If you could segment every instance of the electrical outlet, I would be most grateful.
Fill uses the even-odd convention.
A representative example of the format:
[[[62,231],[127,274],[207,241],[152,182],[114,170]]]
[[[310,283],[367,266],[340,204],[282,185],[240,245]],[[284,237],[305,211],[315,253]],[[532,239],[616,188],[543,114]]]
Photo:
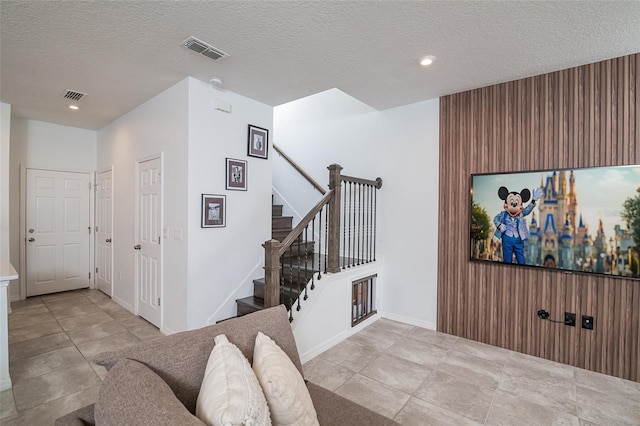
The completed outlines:
[[[574,313],[565,312],[564,320],[564,324],[570,326],[575,327],[576,323],[576,314]]]
[[[592,316],[582,315],[582,328],[584,329],[593,330],[594,326],[594,319]]]

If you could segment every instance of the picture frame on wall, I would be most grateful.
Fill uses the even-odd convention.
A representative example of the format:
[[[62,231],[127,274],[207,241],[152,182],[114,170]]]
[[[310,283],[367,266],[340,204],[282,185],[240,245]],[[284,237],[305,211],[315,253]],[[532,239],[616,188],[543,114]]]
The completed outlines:
[[[201,226],[203,228],[226,227],[226,195],[202,194]]]
[[[266,159],[268,158],[269,130],[249,124],[248,129],[248,156]]]
[[[226,190],[234,190],[247,191],[247,161],[239,160],[238,159],[226,158]]]

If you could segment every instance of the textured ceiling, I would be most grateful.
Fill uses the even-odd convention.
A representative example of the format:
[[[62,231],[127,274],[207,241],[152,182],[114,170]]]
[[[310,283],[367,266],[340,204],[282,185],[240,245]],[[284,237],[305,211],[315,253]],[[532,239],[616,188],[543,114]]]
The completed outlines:
[[[318,2],[232,1],[0,1],[0,99],[13,105],[13,115],[96,130],[189,75],[207,82],[213,77],[222,78],[226,89],[273,106],[336,87],[376,109],[385,109],[483,86],[640,52],[640,1],[479,1],[322,1]],[[232,55],[216,62],[186,49],[180,44],[192,35]],[[79,111],[71,111],[62,96],[67,88],[87,93]],[[430,68],[420,68],[416,61],[426,54],[438,57]]]

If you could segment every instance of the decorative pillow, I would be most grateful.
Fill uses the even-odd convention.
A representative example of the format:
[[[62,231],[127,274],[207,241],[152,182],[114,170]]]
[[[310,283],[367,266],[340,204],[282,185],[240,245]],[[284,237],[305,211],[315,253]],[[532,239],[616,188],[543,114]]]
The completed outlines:
[[[253,361],[253,368],[265,394],[269,407],[273,424],[277,426],[294,425],[298,426],[319,425],[316,412],[308,390],[301,374],[283,350],[269,337],[258,331],[255,343]]]
[[[158,375],[143,364],[133,360],[123,359],[116,363],[104,380],[95,405],[95,425],[140,425],[145,424],[163,426],[186,425],[200,426],[204,424],[190,413],[187,409],[176,397],[170,388]]]
[[[214,338],[215,345],[210,354],[196,404],[196,416],[208,425],[215,426],[249,425],[260,426],[271,425],[267,402],[256,377],[247,359],[237,347],[228,341],[226,335],[222,334]]]

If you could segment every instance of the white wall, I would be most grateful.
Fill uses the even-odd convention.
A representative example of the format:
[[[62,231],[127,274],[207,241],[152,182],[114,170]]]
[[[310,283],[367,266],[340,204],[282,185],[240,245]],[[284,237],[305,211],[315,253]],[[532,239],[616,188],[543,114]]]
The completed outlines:
[[[20,243],[21,220],[21,197],[24,193],[21,180],[24,176],[24,168],[42,168],[56,170],[63,170],[94,173],[96,167],[97,135],[96,131],[13,117],[11,124],[10,177],[9,201],[11,238],[10,256],[13,267],[24,273],[24,267]],[[13,301],[26,296],[19,294],[20,283],[25,279],[26,274],[22,273],[19,281],[12,282],[10,286],[10,293]]]
[[[314,290],[307,289],[309,296],[307,300],[302,302],[300,312],[294,309],[292,327],[302,362],[306,362],[348,337],[356,333],[376,320],[380,315],[374,315],[355,327],[351,327],[352,297],[352,282],[377,274],[376,285],[377,292],[384,291],[384,262],[377,262],[349,269],[339,274],[324,274],[320,280],[316,280]],[[379,309],[374,304],[373,309]]]
[[[10,145],[11,105],[2,102],[0,105],[0,259],[9,259],[10,253],[10,238],[9,207]],[[14,268],[18,267],[17,263]]]
[[[439,104],[437,99],[383,111],[375,111],[337,89],[333,89],[274,108],[274,142],[316,180],[325,185],[328,181],[327,166],[332,163],[343,165],[343,174],[371,179],[381,176],[384,182],[378,194],[378,231],[377,258],[384,258],[384,280],[379,309],[383,316],[432,329],[436,327],[437,277],[437,251]],[[285,188],[290,171],[274,170],[273,182],[275,189]],[[282,196],[295,207],[297,199],[295,191]]]
[[[163,298],[163,331],[168,333],[187,329],[187,290],[188,204],[187,187],[188,165],[187,157],[188,147],[188,80],[185,79],[134,109],[98,131],[98,171],[113,167],[114,200],[113,257],[114,272],[112,297],[133,312],[135,305],[135,256],[133,247],[135,243],[135,195],[136,179],[135,172],[137,160],[164,153],[164,225],[168,238],[163,240],[164,269]],[[175,231],[182,231],[182,240],[174,239]]]
[[[191,78],[187,78],[98,131],[98,169],[114,168],[114,299],[134,311],[135,304],[135,268],[133,247],[135,243],[135,160],[160,153],[164,153],[164,229],[167,235],[163,241],[164,271],[162,332],[169,333],[195,328],[235,315],[235,299],[252,293],[252,279],[263,275],[262,266],[263,251],[261,244],[269,238],[270,228],[271,161],[247,157],[247,125],[251,124],[272,129],[272,108],[234,93],[215,90],[210,85]],[[201,193],[227,195],[227,224],[225,228],[201,228]],[[226,191],[225,186],[225,161],[227,157],[248,161],[248,191]],[[214,99],[223,99],[231,104],[233,111],[229,114],[213,109]]]
[[[235,299],[253,295],[252,279],[264,276],[263,266],[264,250],[261,245],[270,238],[271,222],[271,159],[274,150],[269,150],[269,159],[263,159],[247,156],[247,136],[249,124],[272,130],[273,109],[269,106],[231,92],[214,89],[209,85],[194,79],[189,79],[189,217],[188,280],[189,284],[188,307],[188,328],[195,328],[237,315]],[[226,195],[226,228],[201,228],[201,197],[202,193]],[[247,191],[225,190],[225,163],[227,157],[247,161]],[[213,105],[216,98],[231,104],[231,114],[216,110]]]

